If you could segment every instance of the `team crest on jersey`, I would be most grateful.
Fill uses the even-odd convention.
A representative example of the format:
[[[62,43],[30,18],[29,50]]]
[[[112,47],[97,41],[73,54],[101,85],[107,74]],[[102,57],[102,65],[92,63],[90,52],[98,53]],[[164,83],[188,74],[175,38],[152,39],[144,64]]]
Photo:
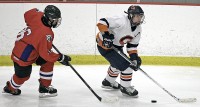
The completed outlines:
[[[52,36],[50,35],[46,35],[47,41],[50,42],[52,41]]]
[[[119,42],[120,42],[121,45],[123,45],[129,42],[133,39],[133,37],[129,35],[125,35],[127,36],[122,37]]]

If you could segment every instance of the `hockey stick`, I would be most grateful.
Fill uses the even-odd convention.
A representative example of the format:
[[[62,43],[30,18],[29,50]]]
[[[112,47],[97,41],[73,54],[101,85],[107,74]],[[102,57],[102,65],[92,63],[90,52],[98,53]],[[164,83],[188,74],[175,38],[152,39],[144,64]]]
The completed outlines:
[[[70,63],[69,64],[69,65],[71,68],[77,75],[82,81],[89,89],[95,96],[100,102],[113,102],[118,101],[118,97],[114,97],[110,98],[112,97],[108,98],[107,97],[103,98],[96,94],[94,91],[82,77]],[[53,45],[52,45],[55,50],[60,54],[62,53]]]
[[[197,99],[195,98],[178,98],[172,94],[168,91],[161,85],[151,77],[143,70],[140,68],[138,69],[150,79],[157,85],[172,97],[177,101],[183,103],[196,102]],[[115,51],[126,60],[132,65],[135,65],[129,58],[116,48],[114,47],[111,48]]]

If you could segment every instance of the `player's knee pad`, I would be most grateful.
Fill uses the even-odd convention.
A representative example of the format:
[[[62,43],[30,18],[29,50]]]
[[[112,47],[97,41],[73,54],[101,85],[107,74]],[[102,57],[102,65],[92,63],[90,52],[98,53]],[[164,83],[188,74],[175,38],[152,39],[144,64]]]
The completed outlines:
[[[29,77],[32,71],[32,65],[26,66],[21,66],[14,62],[15,75],[20,78],[22,78]]]
[[[43,59],[43,58],[39,56],[35,63],[37,64],[35,65],[42,65],[46,63],[47,61]]]
[[[45,64],[41,65],[40,71],[46,72],[50,72],[53,71],[54,63],[52,62],[46,62]]]

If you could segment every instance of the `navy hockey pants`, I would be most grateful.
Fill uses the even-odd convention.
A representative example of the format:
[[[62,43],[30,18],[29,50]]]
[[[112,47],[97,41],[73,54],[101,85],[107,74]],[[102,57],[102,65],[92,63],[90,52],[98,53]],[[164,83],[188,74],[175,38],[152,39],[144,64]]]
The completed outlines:
[[[101,47],[97,45],[99,51],[102,56],[109,62],[111,66],[115,68],[121,70],[119,71],[123,71],[127,69],[130,65],[131,64],[127,61],[115,51],[113,49],[109,50],[106,50]],[[117,48],[122,52],[123,54],[123,52],[122,48]]]

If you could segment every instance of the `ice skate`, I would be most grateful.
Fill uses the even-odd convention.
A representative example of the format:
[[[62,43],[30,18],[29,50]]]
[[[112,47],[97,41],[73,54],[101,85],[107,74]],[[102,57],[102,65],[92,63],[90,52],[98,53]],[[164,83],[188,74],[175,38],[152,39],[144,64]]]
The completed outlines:
[[[122,95],[127,96],[133,97],[137,98],[138,96],[138,91],[136,89],[135,90],[133,86],[127,87],[125,87],[121,86],[120,89],[122,93]]]
[[[10,82],[8,80],[6,84],[6,85],[3,89],[3,93],[8,93],[14,95],[20,95],[21,94],[21,90],[19,89],[17,89],[13,90],[9,89]]]
[[[40,98],[53,97],[57,96],[57,89],[53,88],[52,86],[46,87],[41,84],[40,83],[39,90],[39,96]]]
[[[102,88],[111,89],[120,89],[120,85],[121,86],[119,83],[115,81],[114,83],[110,83],[108,80],[104,79],[102,83]]]

